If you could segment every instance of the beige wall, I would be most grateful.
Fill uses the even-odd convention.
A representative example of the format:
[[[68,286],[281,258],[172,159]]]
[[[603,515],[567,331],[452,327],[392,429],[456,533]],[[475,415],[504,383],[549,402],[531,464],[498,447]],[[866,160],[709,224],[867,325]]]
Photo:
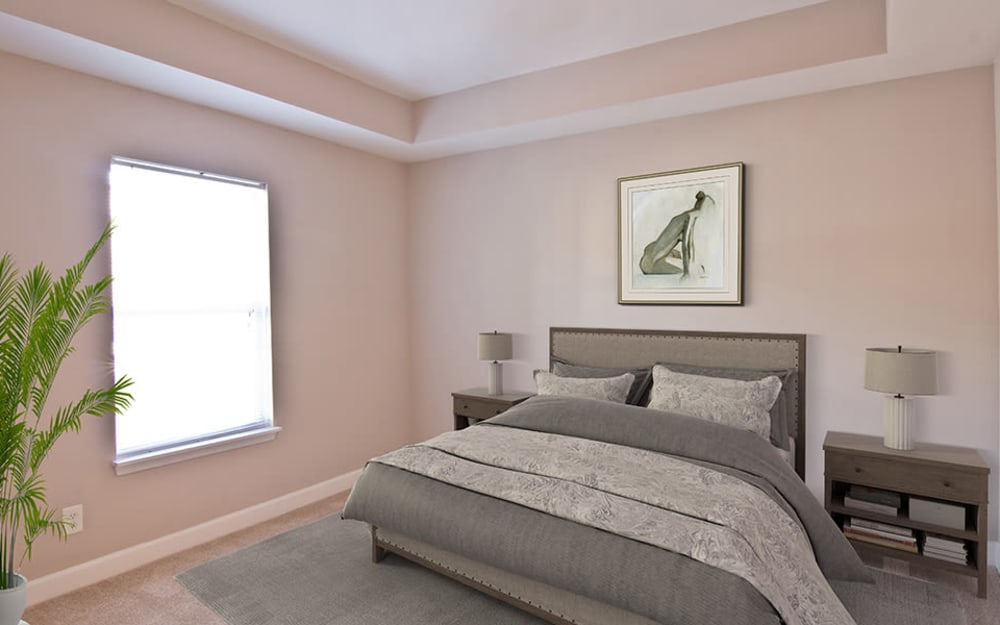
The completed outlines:
[[[818,496],[822,491],[822,438],[829,429],[881,434],[882,397],[862,389],[864,348],[900,344],[940,351],[940,396],[918,399],[917,440],[975,446],[987,455],[996,480],[998,436],[997,415],[998,331],[997,206],[992,69],[982,67],[784,100],[417,164],[411,169],[411,268],[414,388],[418,436],[448,429],[451,390],[486,384],[486,366],[475,359],[475,333],[493,329],[515,332],[515,360],[505,364],[505,387],[532,389],[531,370],[547,365],[547,328],[552,325],[793,332],[808,334],[808,484]],[[745,235],[745,307],[628,307],[617,304],[617,177],[737,161],[746,162]]]
[[[276,423],[284,428],[274,442],[117,478],[113,470],[113,421],[89,421],[80,435],[69,435],[57,444],[46,468],[50,502],[55,508],[81,502],[85,509],[85,530],[58,547],[41,541],[25,572],[29,579],[200,523],[358,469],[366,459],[409,439],[407,418],[408,382],[400,345],[405,352],[408,308],[404,285],[406,173],[403,165],[282,130],[9,55],[0,55],[2,138],[0,156],[4,198],[0,206],[0,250],[12,251],[23,269],[42,261],[58,273],[82,255],[107,219],[106,174],[110,155],[117,154],[268,181],[271,195],[273,333]],[[109,361],[110,318],[101,318],[80,337],[78,353],[67,364],[55,404],[70,400],[82,387],[101,383]],[[204,381],[186,379],[180,370],[177,391]],[[92,276],[108,269],[108,254],[103,253]]]

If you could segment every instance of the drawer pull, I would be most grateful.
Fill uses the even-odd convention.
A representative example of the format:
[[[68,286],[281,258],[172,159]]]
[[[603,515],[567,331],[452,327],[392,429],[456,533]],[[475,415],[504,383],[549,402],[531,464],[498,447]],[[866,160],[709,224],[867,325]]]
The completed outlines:
[[[951,482],[946,480],[946,481],[943,482],[943,486],[947,488],[947,487],[951,487]]]
[[[862,472],[862,468],[858,467],[855,467],[854,469],[855,473],[860,473]]]
[[[464,410],[468,410],[469,409],[469,405],[467,404],[463,404],[463,408]]]

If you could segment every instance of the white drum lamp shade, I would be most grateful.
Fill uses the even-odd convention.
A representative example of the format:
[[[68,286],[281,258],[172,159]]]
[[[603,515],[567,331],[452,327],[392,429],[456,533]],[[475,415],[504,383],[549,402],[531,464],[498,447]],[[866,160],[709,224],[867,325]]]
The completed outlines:
[[[909,451],[914,447],[912,438],[913,400],[905,396],[920,395],[934,395],[937,391],[936,352],[927,350],[899,348],[867,348],[865,363],[865,389],[885,393],[884,407],[885,447]]]
[[[490,333],[480,333],[478,339],[478,359],[491,361],[488,385],[488,395],[503,395],[502,382],[502,365],[499,361],[512,359],[512,335],[508,333],[499,333],[495,331]]]

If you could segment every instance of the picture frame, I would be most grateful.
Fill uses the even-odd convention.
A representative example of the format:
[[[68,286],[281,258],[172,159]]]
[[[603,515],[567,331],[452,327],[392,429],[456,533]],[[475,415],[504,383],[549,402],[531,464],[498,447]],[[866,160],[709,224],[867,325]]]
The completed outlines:
[[[743,162],[734,162],[705,167],[619,178],[619,304],[698,305],[743,305]]]

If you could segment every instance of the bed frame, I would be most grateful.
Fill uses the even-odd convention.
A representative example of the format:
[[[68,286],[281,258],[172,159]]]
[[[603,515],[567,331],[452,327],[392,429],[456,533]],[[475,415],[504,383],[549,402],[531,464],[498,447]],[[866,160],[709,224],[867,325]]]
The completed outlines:
[[[790,417],[789,430],[795,441],[795,468],[804,479],[805,420],[805,334],[787,334],[608,329],[553,327],[550,331],[550,359],[559,358],[581,365],[630,368],[647,367],[661,361],[706,366],[719,366],[764,369],[796,369],[798,373],[789,388],[795,409]],[[512,605],[554,625],[602,625],[608,623],[624,625],[657,625],[645,617],[499,569],[460,556],[395,533],[372,527],[372,560],[379,563],[388,553],[393,553]]]

